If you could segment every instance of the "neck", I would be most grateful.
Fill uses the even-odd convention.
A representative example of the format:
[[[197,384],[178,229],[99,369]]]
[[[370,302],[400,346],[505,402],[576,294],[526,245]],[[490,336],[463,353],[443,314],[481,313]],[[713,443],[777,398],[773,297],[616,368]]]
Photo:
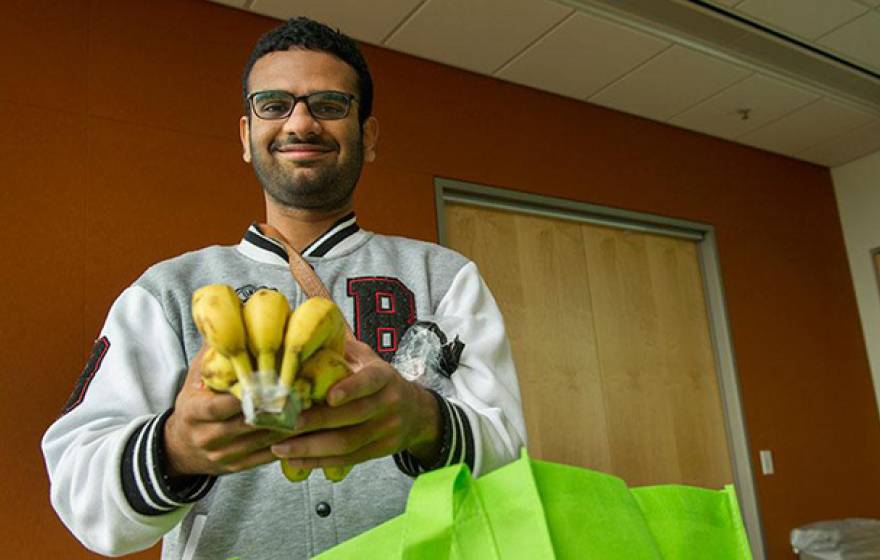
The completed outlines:
[[[352,203],[348,202],[345,206],[337,210],[323,211],[284,207],[267,198],[266,211],[267,223],[279,231],[294,249],[301,251],[321,235],[334,223],[344,216],[352,211]]]

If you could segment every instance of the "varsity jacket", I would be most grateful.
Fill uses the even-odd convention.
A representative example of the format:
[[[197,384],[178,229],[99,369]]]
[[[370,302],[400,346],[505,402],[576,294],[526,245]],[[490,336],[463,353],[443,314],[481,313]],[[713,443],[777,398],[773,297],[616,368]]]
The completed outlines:
[[[252,225],[237,246],[213,246],[154,265],[120,295],[112,305],[99,338],[62,414],[45,432],[42,447],[51,484],[51,502],[64,524],[88,548],[104,555],[119,555],[145,549],[163,539],[163,559],[220,559],[238,556],[245,560],[308,558],[402,513],[413,478],[423,471],[465,461],[476,477],[515,459],[526,437],[515,370],[500,311],[472,261],[438,245],[363,231],[350,213],[302,252],[344,313],[356,336],[390,361],[406,331],[417,321],[432,322],[449,340],[458,337],[465,347],[447,366],[448,392],[436,393],[443,423],[443,455],[436,465],[423,465],[406,452],[361,463],[340,483],[327,482],[318,469],[303,483],[290,483],[275,462],[236,474],[169,479],[163,469],[163,428],[190,364],[203,342],[191,318],[190,302],[193,291],[209,282],[231,284],[243,300],[262,286],[279,290],[295,307],[306,297],[290,274],[285,249]]]

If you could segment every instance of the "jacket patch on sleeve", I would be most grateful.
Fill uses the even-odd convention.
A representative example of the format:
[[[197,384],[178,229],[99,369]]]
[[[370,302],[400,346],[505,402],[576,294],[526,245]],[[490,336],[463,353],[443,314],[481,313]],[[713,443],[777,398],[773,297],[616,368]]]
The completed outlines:
[[[66,414],[72,410],[82,402],[89,386],[92,380],[99,369],[104,358],[110,346],[109,340],[105,335],[95,341],[88,360],[84,368],[76,382],[72,393],[62,410],[62,415]]]
[[[349,279],[347,283],[347,294],[354,298],[354,307],[355,337],[368,344],[386,361],[392,358],[404,333],[416,321],[415,295],[398,278],[384,277],[362,277]]]

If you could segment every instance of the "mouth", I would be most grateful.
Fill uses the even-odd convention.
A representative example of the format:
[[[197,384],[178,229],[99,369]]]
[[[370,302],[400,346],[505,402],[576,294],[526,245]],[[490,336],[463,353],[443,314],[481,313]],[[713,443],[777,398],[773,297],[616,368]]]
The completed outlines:
[[[327,157],[335,151],[331,148],[323,145],[302,143],[300,144],[289,144],[273,150],[280,158],[291,161],[302,162],[313,161]]]

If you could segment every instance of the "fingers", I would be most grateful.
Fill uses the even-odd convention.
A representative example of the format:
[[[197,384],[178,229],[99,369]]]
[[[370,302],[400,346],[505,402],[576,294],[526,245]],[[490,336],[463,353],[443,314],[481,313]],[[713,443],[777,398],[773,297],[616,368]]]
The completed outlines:
[[[379,363],[372,363],[357,370],[351,375],[335,383],[327,395],[327,403],[332,407],[336,407],[346,403],[372,395],[380,391],[399,374],[389,365],[383,361]]]
[[[241,414],[242,410],[240,401],[232,395],[227,393],[219,393],[209,390],[204,390],[196,394],[189,395],[188,400],[181,397],[178,401],[178,409],[183,403],[187,406],[190,420],[200,422],[215,422],[227,420]],[[179,402],[184,399],[184,403]]]
[[[352,426],[331,430],[324,430],[295,436],[272,446],[272,451],[279,457],[297,459],[339,457],[353,458],[367,455],[374,451],[373,443],[380,440],[386,441],[387,445],[383,447],[381,455],[370,455],[371,458],[394,453],[400,446],[400,418],[397,414],[388,416]]]
[[[352,452],[340,455],[330,456],[291,458],[287,459],[291,467],[297,469],[308,468],[308,469],[328,467],[333,467],[357,464],[372,459],[386,456],[390,454],[396,443],[396,438],[392,434],[377,439]]]

